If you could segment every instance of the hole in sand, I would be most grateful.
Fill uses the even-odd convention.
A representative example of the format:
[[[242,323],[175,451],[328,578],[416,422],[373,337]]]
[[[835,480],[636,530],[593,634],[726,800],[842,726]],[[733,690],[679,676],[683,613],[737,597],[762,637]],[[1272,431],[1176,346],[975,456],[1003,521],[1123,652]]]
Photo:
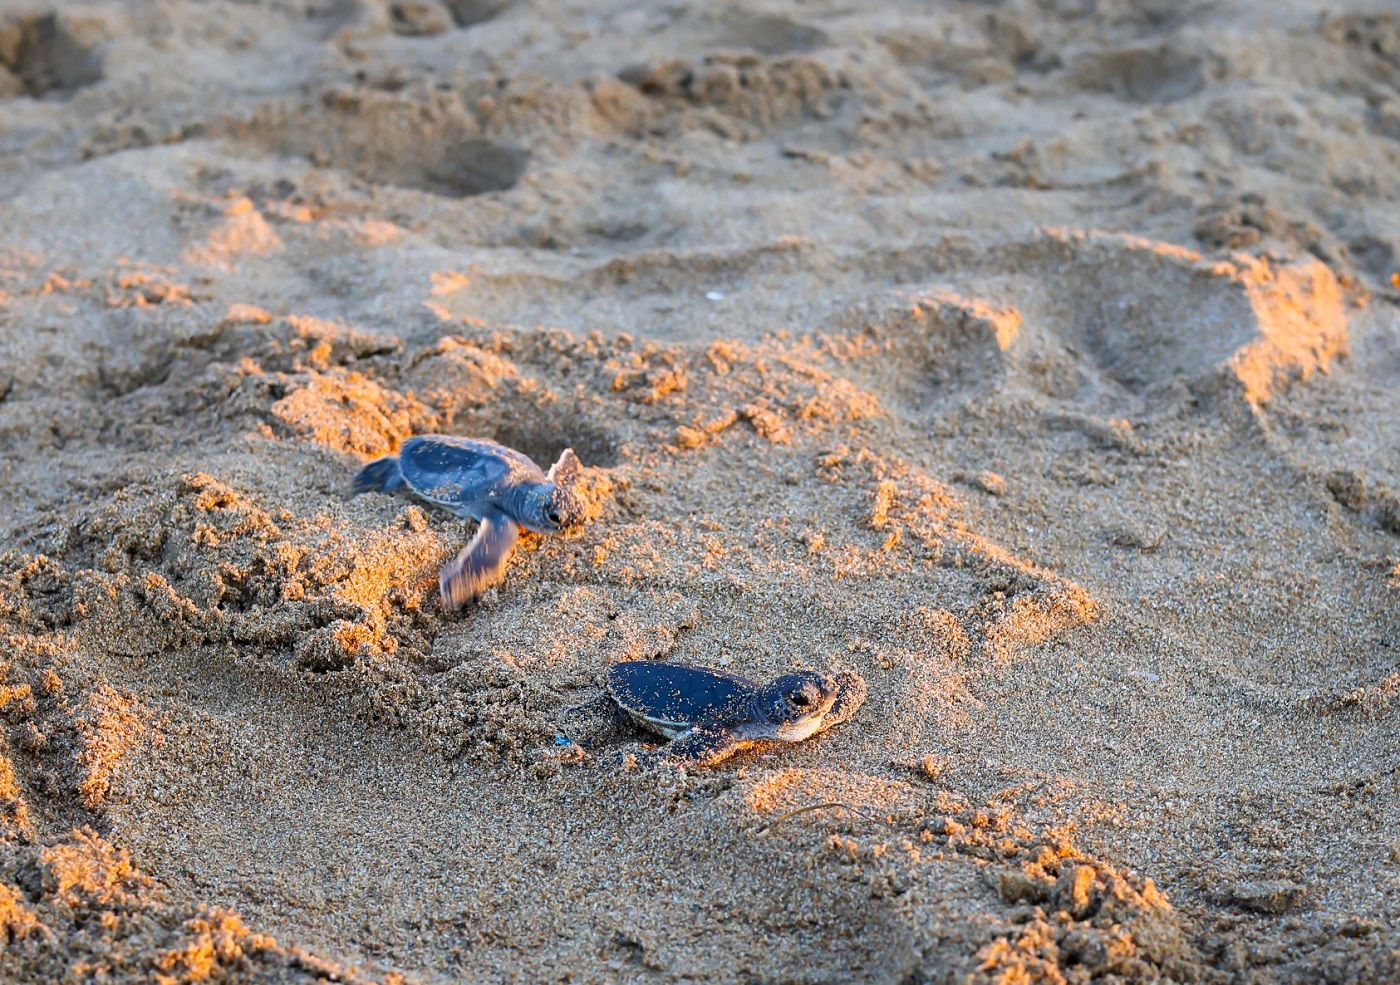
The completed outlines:
[[[505,10],[510,0],[446,0],[446,6],[455,24],[460,28],[468,28],[493,19]]]
[[[1109,92],[1127,101],[1143,103],[1178,101],[1194,94],[1206,85],[1205,68],[1200,57],[1164,45],[1159,47],[1136,47],[1086,56],[1076,63],[1074,72],[1081,84],[1090,89]]]
[[[464,198],[513,188],[525,171],[529,157],[528,152],[480,138],[470,137],[427,139],[420,143],[385,141],[375,143],[372,127],[362,130],[349,128],[325,148],[310,151],[307,156],[318,166],[348,170],[370,183],[413,189],[449,198]]]
[[[61,17],[53,13],[19,17],[0,24],[0,97],[26,95],[37,98],[50,93],[68,94],[101,79],[102,71],[93,50],[104,38],[101,24],[76,17]]]
[[[770,56],[811,51],[828,45],[831,39],[820,29],[799,23],[778,15],[755,15],[737,12],[729,17],[728,30],[720,40],[725,45],[748,49]]]
[[[370,183],[419,190],[450,198],[462,198],[514,188],[523,175],[530,159],[527,150],[481,137],[472,122],[464,118],[459,105],[452,102],[428,104],[377,90],[339,88],[322,94],[316,102],[289,113],[258,116],[241,127],[246,137],[277,154],[307,157],[315,166],[347,171]]]
[[[426,167],[418,181],[397,181],[389,175],[386,183],[401,184],[448,197],[463,198],[495,191],[504,191],[514,187],[524,172],[528,162],[528,152],[484,139],[465,139],[439,156],[436,163]]]
[[[617,464],[619,459],[619,444],[613,435],[576,419],[568,422],[563,421],[546,423],[538,420],[521,420],[505,422],[492,429],[480,432],[507,446],[525,453],[542,468],[548,470],[566,448],[572,448],[586,467],[608,468]]]

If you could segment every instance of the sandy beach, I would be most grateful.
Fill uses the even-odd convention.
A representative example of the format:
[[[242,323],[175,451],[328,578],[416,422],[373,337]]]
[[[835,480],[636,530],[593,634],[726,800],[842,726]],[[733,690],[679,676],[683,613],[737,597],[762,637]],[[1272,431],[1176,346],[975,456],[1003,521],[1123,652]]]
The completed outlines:
[[[628,3],[621,0],[8,0],[0,25],[0,981],[20,983],[236,982],[1289,983],[1400,982],[1400,13],[1383,1],[1079,0]],[[860,674],[870,693],[855,718],[803,743],[750,749],[712,768],[605,766],[559,738],[591,727],[608,667],[636,658],[695,663],[765,681],[797,668]],[[475,525],[405,495],[346,495],[358,467],[427,432],[493,438],[547,466],[568,446],[581,457],[588,523],[563,538],[526,534],[501,584],[459,613],[443,608],[436,579]],[[601,751],[658,741],[624,731]]]

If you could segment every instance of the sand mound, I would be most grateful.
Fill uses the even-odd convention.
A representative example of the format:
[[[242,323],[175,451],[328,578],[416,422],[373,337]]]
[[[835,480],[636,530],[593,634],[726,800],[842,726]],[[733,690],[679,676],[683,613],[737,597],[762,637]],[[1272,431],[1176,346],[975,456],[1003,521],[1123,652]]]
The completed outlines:
[[[5,980],[222,981],[1392,981],[1399,972],[1397,708],[1400,320],[1392,277],[1400,246],[1396,19],[1373,10],[1160,3],[661,7],[417,1],[171,3],[160,6],[40,3],[0,19],[0,964]],[[614,726],[598,699],[603,672],[621,659],[685,660],[765,679],[798,666],[860,673],[870,693],[857,718],[807,743],[748,752],[716,770],[604,770],[562,738],[589,729],[608,753],[645,738]],[[460,615],[439,606],[435,575],[473,526],[404,496],[346,494],[355,468],[428,431],[492,437],[547,463],[575,448],[590,523],[567,538],[525,537],[502,585]]]

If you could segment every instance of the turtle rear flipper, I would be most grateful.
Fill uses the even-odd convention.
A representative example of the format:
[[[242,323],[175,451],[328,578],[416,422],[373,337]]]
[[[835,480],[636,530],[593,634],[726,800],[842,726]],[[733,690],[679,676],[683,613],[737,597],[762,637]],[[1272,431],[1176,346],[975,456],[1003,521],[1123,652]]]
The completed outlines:
[[[838,695],[831,708],[823,718],[821,731],[846,721],[851,718],[863,703],[867,695],[867,685],[859,675],[851,672],[843,672],[836,675],[838,686]]]
[[[371,462],[361,468],[352,481],[351,495],[372,491],[391,492],[404,486],[405,482],[396,456],[387,456]]]

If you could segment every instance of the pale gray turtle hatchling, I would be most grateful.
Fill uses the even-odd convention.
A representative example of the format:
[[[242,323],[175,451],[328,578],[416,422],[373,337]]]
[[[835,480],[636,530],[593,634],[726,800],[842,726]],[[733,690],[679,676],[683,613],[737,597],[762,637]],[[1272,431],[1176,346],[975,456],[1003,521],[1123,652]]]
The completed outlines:
[[[636,724],[671,740],[668,745],[647,757],[695,766],[714,764],[757,742],[798,742],[851,718],[866,698],[866,684],[859,675],[846,671],[833,676],[813,671],[803,671],[782,675],[764,686],[733,674],[690,665],[643,660],[620,662],[609,669],[604,680],[607,697]]]
[[[478,531],[458,557],[441,569],[439,583],[445,606],[458,609],[501,580],[518,541],[520,527],[541,534],[558,534],[584,520],[583,502],[569,487],[583,467],[572,450],[567,448],[546,474],[527,455],[490,440],[421,434],[405,441],[397,454],[367,463],[354,478],[352,492],[408,490],[420,498],[443,507],[460,517],[480,520]]]

